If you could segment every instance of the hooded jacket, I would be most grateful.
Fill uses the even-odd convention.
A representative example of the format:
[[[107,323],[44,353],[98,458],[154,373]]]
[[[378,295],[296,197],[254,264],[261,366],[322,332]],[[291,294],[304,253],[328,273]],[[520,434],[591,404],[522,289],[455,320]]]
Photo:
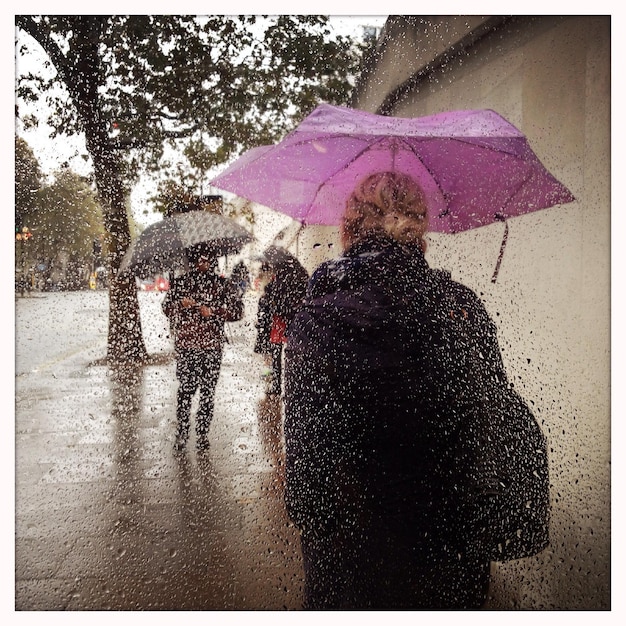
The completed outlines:
[[[313,273],[304,303],[289,328],[286,350],[285,380],[286,506],[293,523],[306,533],[363,537],[402,536],[418,555],[456,559],[463,542],[453,521],[457,505],[454,492],[460,469],[454,452],[470,406],[477,401],[476,376],[507,384],[496,337],[496,328],[474,291],[452,280],[447,272],[430,269],[420,249],[379,237],[357,243],[340,258],[324,263]],[[450,330],[455,323],[462,324],[468,338],[479,346],[481,373]]]

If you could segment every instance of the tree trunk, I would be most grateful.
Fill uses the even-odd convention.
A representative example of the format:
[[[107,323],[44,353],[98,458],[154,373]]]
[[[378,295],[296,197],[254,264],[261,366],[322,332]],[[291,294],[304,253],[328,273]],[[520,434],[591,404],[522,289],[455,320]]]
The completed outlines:
[[[70,50],[66,53],[59,48],[48,30],[29,16],[16,16],[16,24],[30,34],[45,50],[70,94],[86,137],[86,147],[94,163],[95,180],[104,216],[104,225],[108,235],[110,255],[108,260],[110,280],[109,297],[109,320],[107,358],[109,364],[124,362],[144,362],[148,356],[143,339],[139,305],[134,277],[117,277],[120,263],[130,243],[130,232],[126,206],[126,194],[123,182],[121,157],[110,146],[108,134],[108,120],[103,116],[100,104],[99,89],[104,81],[101,76],[100,39],[105,17],[96,15],[76,15],[65,17],[67,31],[73,34],[70,40]]]
[[[109,292],[109,318],[107,356],[107,361],[111,364],[130,362],[140,363],[145,362],[148,356],[143,339],[139,305],[135,280],[118,280],[116,276],[110,283]]]
[[[107,198],[104,214],[105,227],[109,236],[109,274],[111,278],[109,289],[109,318],[107,352],[107,361],[111,364],[126,362],[144,362],[148,356],[143,339],[138,295],[134,277],[127,275],[120,277],[118,272],[121,261],[128,247],[130,240],[129,224],[126,209],[125,197],[119,179],[114,186],[111,180],[98,180],[111,174],[103,170],[100,175],[96,174],[96,183],[99,189],[110,190],[112,186],[119,187],[118,193],[113,194],[113,198]]]
[[[123,257],[130,244],[130,233],[128,217],[126,211],[126,191],[120,175],[121,162],[119,154],[106,148],[102,138],[97,138],[101,125],[91,128],[86,125],[87,147],[92,142],[98,142],[97,148],[90,151],[94,162],[95,179],[103,209],[104,225],[108,235],[109,250],[108,265],[110,279],[109,294],[109,318],[107,352],[107,361],[111,364],[123,362],[144,362],[148,356],[143,339],[140,312],[135,277],[128,274],[119,276],[119,268]]]

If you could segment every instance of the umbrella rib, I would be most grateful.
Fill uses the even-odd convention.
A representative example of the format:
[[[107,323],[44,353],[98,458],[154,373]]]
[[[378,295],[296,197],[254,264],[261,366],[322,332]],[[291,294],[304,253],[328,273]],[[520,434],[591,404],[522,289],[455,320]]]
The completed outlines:
[[[371,140],[361,137],[365,143],[364,147],[354,154],[352,158],[348,161],[340,164],[340,167],[334,171],[331,175],[318,185],[312,198],[306,210],[308,212],[316,201],[322,188],[331,180],[340,173],[346,169],[374,145],[383,141],[386,139],[395,138],[402,140],[401,136],[389,135],[373,135]],[[310,138],[304,139],[296,139],[288,145],[291,147],[309,146],[311,142]],[[354,136],[347,133],[335,133],[326,137],[326,139],[336,139],[340,140],[345,138],[354,139]],[[277,148],[279,144],[269,145],[266,152],[255,157],[251,162],[254,162],[266,157],[268,153]],[[302,223],[306,223],[306,215],[302,215],[300,219]],[[292,173],[292,177],[294,181],[300,180]],[[308,182],[305,178],[300,182]]]
[[[502,212],[509,205],[512,200],[531,178],[532,176],[532,171],[527,174],[527,175],[509,196],[505,203],[502,205],[501,210]],[[497,221],[499,219],[506,220],[506,217],[502,216],[498,216],[498,214],[494,212],[494,217]]]
[[[431,170],[421,158],[409,143],[400,138],[408,147],[422,164],[431,176],[432,180],[435,182],[441,193],[445,200],[446,196],[439,183]],[[504,210],[506,207],[531,177],[533,175],[529,173],[509,197],[506,202],[502,205],[501,210]],[[449,140],[471,145],[477,145],[472,142],[464,138],[454,137],[448,137]],[[486,149],[503,154],[503,151],[488,145],[480,145],[481,149]],[[517,160],[523,160],[518,156],[509,152],[504,153]],[[448,214],[449,208],[447,207],[445,211],[441,213],[438,217],[444,217]],[[494,217],[498,220],[497,213],[494,213]],[[431,139],[429,138],[424,138],[424,140]]]
[[[369,142],[365,139],[366,145],[354,155],[350,160],[345,162],[330,176],[324,181],[319,184],[311,201],[308,208],[309,209],[314,205],[317,198],[323,187],[338,174],[345,170],[368,150],[387,139],[394,139],[400,142],[408,148],[428,172],[435,183],[441,195],[447,203],[446,196],[438,181],[431,170],[425,163],[410,143],[408,143],[404,137],[397,135],[372,135],[373,141]],[[447,137],[451,141],[456,141],[465,144],[476,145],[466,138],[456,137]],[[350,134],[338,133],[331,137],[334,139],[351,138]],[[306,145],[310,143],[310,139],[301,139],[290,145]],[[496,152],[503,152],[490,145],[480,145],[481,148],[490,150]],[[435,137],[416,137],[417,140],[425,141],[441,138]],[[437,217],[445,217],[448,213],[448,206],[445,210]],[[511,157],[518,158],[517,156],[507,152]]]
[[[447,203],[446,195],[439,182],[431,170],[417,153],[411,144],[410,144],[400,137],[400,140],[405,144],[418,160],[426,170],[429,174],[436,185],[441,195],[444,199],[446,206],[445,210],[438,215],[438,217],[445,217],[449,211],[449,207]]]
[[[383,136],[373,135],[374,141],[369,142],[348,161],[344,162],[335,172],[324,181],[319,184],[311,201],[308,208],[309,210],[311,208],[317,199],[318,195],[323,187],[331,180],[340,173],[344,171],[362,155],[367,151],[372,148],[372,146],[383,141],[388,137]],[[337,134],[332,137],[338,139],[351,136],[347,134]],[[305,144],[310,142],[304,140],[297,143]]]

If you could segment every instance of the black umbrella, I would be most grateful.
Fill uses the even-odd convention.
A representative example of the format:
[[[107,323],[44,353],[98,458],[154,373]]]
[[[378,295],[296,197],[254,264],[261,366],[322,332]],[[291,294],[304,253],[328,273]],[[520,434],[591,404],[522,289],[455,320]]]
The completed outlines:
[[[120,273],[129,272],[139,276],[146,276],[168,272],[178,269],[186,270],[189,265],[188,253],[201,248],[208,254],[218,257],[239,252],[245,244],[252,242],[254,238],[245,228],[233,220],[218,214],[200,210],[196,210],[171,216],[147,227],[131,245],[124,257],[120,266]]]
[[[259,260],[271,266],[274,276],[274,285],[271,291],[276,304],[278,314],[289,318],[297,306],[299,306],[305,293],[309,275],[307,271],[297,258],[283,247],[272,245],[265,249]]]
[[[261,260],[267,263],[276,269],[278,266],[286,264],[289,265],[299,265],[299,262],[295,256],[283,247],[275,245],[271,245],[262,252]]]

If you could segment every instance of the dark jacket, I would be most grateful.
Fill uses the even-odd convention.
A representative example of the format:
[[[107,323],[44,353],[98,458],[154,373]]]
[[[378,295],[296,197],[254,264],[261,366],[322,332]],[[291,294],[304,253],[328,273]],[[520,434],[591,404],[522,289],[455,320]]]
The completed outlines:
[[[271,305],[271,283],[268,283],[265,288],[258,301],[256,322],[255,326],[257,331],[254,348],[254,353],[265,354],[271,354],[271,347],[270,338],[273,313]]]
[[[273,288],[271,293],[272,305],[274,312],[289,324],[293,318],[297,310],[302,303],[305,295],[309,276],[304,267],[294,259],[293,261],[284,263],[277,267],[272,282]]]
[[[256,327],[257,333],[254,350],[256,353],[266,354],[271,352],[270,335],[274,316],[280,317],[288,327],[304,298],[309,277],[305,269],[294,257],[275,268],[273,276],[266,286],[258,302]]]
[[[173,282],[162,304],[162,308],[170,323],[177,350],[221,350],[225,341],[224,323],[241,319],[243,315],[243,302],[236,286],[230,281],[212,272],[202,272],[194,269],[176,278]],[[200,305],[204,305],[214,310],[214,314],[204,318],[200,311]],[[186,308],[181,305],[184,297],[192,298],[197,304],[195,306]]]
[[[472,384],[476,366],[465,361],[465,353],[448,331],[450,319],[466,322],[483,355],[483,375],[506,382],[496,337],[496,330],[482,303],[470,289],[451,280],[448,273],[429,268],[421,250],[382,239],[359,243],[340,258],[320,265],[311,279],[304,304],[289,328],[285,373],[286,506],[293,522],[307,533],[332,534],[343,528],[343,536],[361,536],[361,541],[384,536],[403,537],[403,544],[425,558],[458,559],[459,537],[450,516],[454,515],[453,478],[456,461],[453,454],[467,406],[475,402],[475,388]]]

